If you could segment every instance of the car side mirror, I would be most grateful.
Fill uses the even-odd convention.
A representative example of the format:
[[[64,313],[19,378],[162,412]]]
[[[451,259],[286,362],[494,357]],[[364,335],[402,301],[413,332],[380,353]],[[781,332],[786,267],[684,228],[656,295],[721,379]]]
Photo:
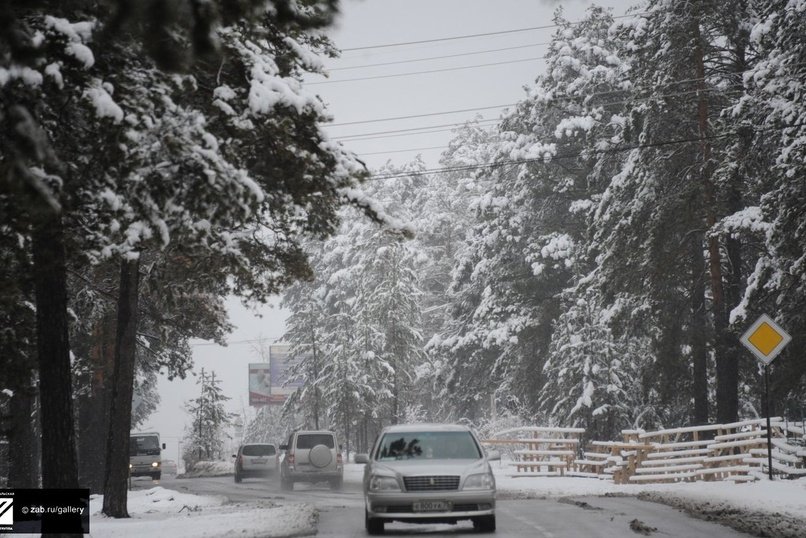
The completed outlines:
[[[280,446],[279,444],[279,449],[282,450],[288,450],[288,445],[286,444],[281,444]]]
[[[237,457],[236,454],[232,454],[232,458],[236,458]]]
[[[166,449],[166,444],[164,443],[162,443],[162,448],[163,450]]]
[[[343,445],[339,444],[338,447],[338,449],[340,452],[343,451]]]
[[[487,457],[488,461],[498,461],[501,459],[501,455],[499,451],[495,450],[491,450],[487,452]]]
[[[356,454],[354,460],[356,464],[367,464],[369,461],[368,454]]]

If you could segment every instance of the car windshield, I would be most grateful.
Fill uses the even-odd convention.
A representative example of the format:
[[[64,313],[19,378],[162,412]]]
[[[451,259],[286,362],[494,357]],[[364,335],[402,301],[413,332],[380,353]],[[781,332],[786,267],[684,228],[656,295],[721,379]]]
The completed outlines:
[[[242,454],[245,456],[270,456],[275,455],[275,447],[272,445],[247,445],[243,447]]]
[[[482,457],[478,446],[469,432],[406,432],[404,433],[388,433],[383,436],[375,458],[379,460],[428,459],[478,459]]]
[[[325,445],[326,447],[331,449],[335,447],[335,444],[333,436],[329,434],[300,434],[297,439],[296,446],[297,449],[310,449],[318,445]]]

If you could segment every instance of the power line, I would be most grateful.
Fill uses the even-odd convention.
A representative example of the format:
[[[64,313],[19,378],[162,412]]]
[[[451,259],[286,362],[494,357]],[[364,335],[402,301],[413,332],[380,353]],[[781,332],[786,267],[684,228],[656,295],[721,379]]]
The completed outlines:
[[[446,41],[466,39],[524,32],[538,30],[555,28],[558,25],[548,25],[492,32],[454,36],[413,41],[364,46],[341,49],[342,52],[348,52],[371,49],[384,48],[409,45],[431,43]]]
[[[272,343],[277,341],[283,337],[281,336],[276,336],[272,337],[268,337],[255,339],[251,339],[235,341],[225,342],[224,346],[250,344],[267,342],[268,341]],[[223,345],[213,342],[208,343],[196,343],[188,344],[192,347],[221,346]]]
[[[551,42],[543,42],[502,48],[453,54],[449,55],[437,56],[379,63],[354,66],[332,68],[328,68],[328,71],[337,71],[377,67],[427,61],[460,57],[474,55],[514,50],[533,47],[549,45]]]
[[[371,49],[384,48],[409,45],[439,42],[474,38],[525,32],[530,31],[557,28],[561,25],[554,24],[524,28],[474,34],[469,34],[423,40],[371,45],[341,49],[342,52],[347,52]],[[633,18],[642,14],[626,15],[613,17],[613,19],[629,18]],[[584,21],[577,21],[567,23],[572,26],[579,24]]]
[[[350,135],[342,137],[333,137],[334,140],[352,142],[409,136],[414,136],[422,134],[428,134],[452,131],[457,127],[465,125],[471,120],[462,122],[401,130],[389,131],[384,131],[373,133],[367,133],[359,135]],[[487,119],[473,122],[473,125],[489,125],[494,124],[500,121],[499,119]],[[374,134],[381,134],[386,136],[369,136]],[[436,127],[448,127],[438,129]],[[398,133],[396,134],[384,134],[386,133]],[[404,132],[406,131],[415,131],[413,132]]]
[[[362,157],[367,156],[384,154],[397,153],[401,153],[417,151],[422,151],[440,149],[447,149],[449,146],[430,146],[432,147],[415,148],[396,150],[382,151],[378,152],[362,153],[357,154]]]
[[[595,107],[602,107],[675,97],[695,94],[701,92],[720,92],[724,95],[735,95],[742,92],[740,90],[726,91],[716,87],[711,87],[664,94],[655,94],[642,97],[635,96],[629,99],[596,104]],[[368,123],[442,115],[463,112],[512,107],[525,102],[487,107],[431,113],[416,115],[368,120],[338,124],[331,124],[325,126],[339,126]],[[371,135],[390,134],[428,129],[439,127],[459,126],[464,125],[467,121],[454,123],[412,128],[337,136],[331,138],[343,141],[358,141],[357,138]],[[620,92],[612,91],[607,91],[577,96],[554,96],[553,99],[557,101],[574,101],[602,95],[608,95]],[[495,122],[499,119],[481,120],[485,122]]]
[[[412,72],[383,75],[337,80],[332,80],[317,82],[310,82],[305,85],[309,86],[316,85],[342,83],[402,77],[455,71],[494,66],[543,60],[545,56],[530,58],[474,65]]]
[[[456,172],[496,168],[512,165],[546,162],[545,158],[525,159],[505,161],[475,165],[467,165],[427,169],[417,172],[400,173],[383,175],[374,175],[369,177],[370,180],[382,180],[421,176],[436,173]],[[681,139],[629,146],[605,150],[590,150],[589,154],[613,154],[640,149],[644,149],[697,142],[704,140],[710,140],[721,139],[739,135],[736,131],[719,135]],[[551,156],[551,160],[575,158],[582,156],[581,152],[571,153]]]
[[[381,118],[369,120],[364,120],[349,122],[334,124],[325,124],[326,127],[336,127],[359,124],[372,123],[387,121],[425,117],[443,115],[457,113],[462,113],[510,107],[516,104],[505,104],[503,105],[499,105],[455,110],[404,116]]]

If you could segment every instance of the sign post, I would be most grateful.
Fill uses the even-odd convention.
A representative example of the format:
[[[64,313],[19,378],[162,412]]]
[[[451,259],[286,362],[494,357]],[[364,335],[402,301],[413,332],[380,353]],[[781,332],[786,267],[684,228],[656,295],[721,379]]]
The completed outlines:
[[[767,427],[768,461],[768,471],[770,480],[773,479],[771,431],[769,392],[769,365],[791,340],[791,336],[773,320],[768,315],[761,315],[750,327],[740,339],[741,343],[754,354],[764,367],[765,393],[765,408]]]

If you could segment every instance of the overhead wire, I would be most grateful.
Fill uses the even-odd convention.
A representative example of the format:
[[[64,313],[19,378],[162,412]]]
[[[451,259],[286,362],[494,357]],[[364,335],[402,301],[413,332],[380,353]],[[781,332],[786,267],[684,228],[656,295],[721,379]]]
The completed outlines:
[[[550,42],[530,44],[478,51],[459,53],[447,55],[411,59],[353,66],[329,68],[327,70],[331,72],[338,71],[378,67],[428,61],[461,57],[475,55],[507,51],[548,45]]]
[[[403,77],[427,74],[440,73],[471,69],[504,65],[544,60],[546,56],[527,58],[523,59],[503,61],[490,63],[437,69],[420,71],[363,77],[349,78],[351,79],[331,80],[305,83],[309,86],[318,85],[342,83]]]
[[[332,124],[324,124],[328,127],[337,127],[351,125],[389,121],[418,118],[425,117],[477,111],[504,108],[515,105],[513,104],[503,104],[501,105],[497,105],[454,110],[448,111],[429,113],[392,117],[357,121]]]
[[[410,45],[430,43],[474,38],[525,32],[530,31],[557,28],[561,26],[557,24],[546,25],[523,28],[473,34],[467,34],[447,37],[413,41],[392,43],[354,47],[341,49],[342,52],[348,52]],[[612,19],[633,18],[643,14],[631,14],[629,15],[616,16]],[[566,23],[570,26],[577,25],[585,21],[575,21]]]
[[[267,342],[272,343],[276,342],[282,338],[282,336],[276,336],[272,337],[268,337],[262,338],[241,340],[235,341],[225,342],[224,346],[245,344],[262,343]],[[201,343],[194,343],[188,344],[192,347],[221,346],[223,345],[213,342],[203,342]]]
[[[679,92],[649,95],[641,97],[633,97],[627,100],[612,101],[604,103],[596,103],[596,107],[602,107],[668,98],[696,94],[700,92],[720,92],[724,95],[737,95],[741,91],[726,91],[719,88],[711,88],[695,89]],[[439,127],[461,126],[472,120],[461,122],[420,127],[363,133],[350,135],[332,136],[333,139],[341,141],[359,141],[360,137],[367,137],[371,135],[379,135],[394,134],[412,131],[419,131]],[[509,107],[517,105],[518,103],[506,105],[498,105],[498,106],[430,113],[422,115],[414,115],[346,123],[337,126],[386,121],[450,114],[460,112]],[[608,95],[616,92],[601,92],[579,96],[554,96],[556,100],[566,101],[592,97],[600,95]],[[482,122],[497,122],[501,119],[489,119]],[[387,138],[384,136],[378,136],[374,138]],[[411,133],[415,134],[429,134],[427,133]]]
[[[360,135],[350,135],[342,137],[332,137],[334,140],[354,142],[359,141],[372,140],[401,137],[406,136],[414,136],[422,134],[428,134],[452,131],[459,127],[469,123],[480,126],[488,126],[500,122],[500,118],[486,119],[478,121],[468,120],[461,122],[402,130],[390,131],[381,131],[374,133],[367,133]],[[368,136],[373,134],[379,134],[382,136]],[[397,133],[395,134],[384,134],[385,133]],[[445,127],[438,129],[436,127]],[[426,129],[434,129],[432,130],[424,130]]]
[[[373,175],[369,176],[368,180],[381,180],[414,177],[437,173],[456,172],[495,168],[515,165],[535,163],[549,163],[554,160],[577,158],[581,156],[582,152],[569,153],[551,156],[548,160],[544,157],[503,161],[474,165],[466,165],[426,169],[416,172],[404,172],[392,174]],[[604,150],[598,150],[594,149],[586,152],[592,154],[615,154],[640,149],[645,149],[698,142],[705,140],[716,140],[741,135],[737,131],[718,135],[689,138],[634,145]]]

